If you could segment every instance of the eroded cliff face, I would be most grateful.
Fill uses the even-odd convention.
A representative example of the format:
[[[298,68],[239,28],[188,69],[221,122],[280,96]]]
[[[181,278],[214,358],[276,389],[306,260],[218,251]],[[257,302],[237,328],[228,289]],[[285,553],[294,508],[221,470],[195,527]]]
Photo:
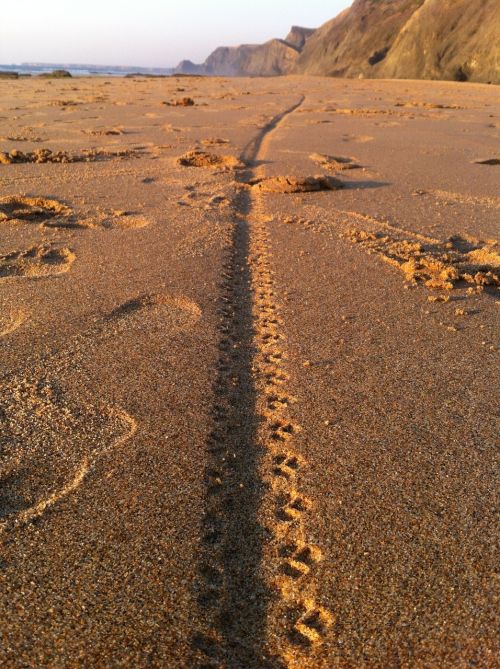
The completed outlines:
[[[302,50],[307,40],[312,36],[316,29],[305,28],[297,26],[293,26],[284,41],[291,45],[296,47],[297,49]]]
[[[352,77],[405,78],[412,79],[440,79],[500,83],[500,2],[496,0],[356,0],[351,7],[334,19],[318,29],[305,46],[295,68],[297,73]]]
[[[383,61],[400,32],[415,11],[423,4],[424,0],[356,0],[351,7],[318,29],[305,46],[297,62],[296,71],[300,73],[346,77],[373,76],[379,63]]]
[[[298,49],[281,40],[275,39],[261,45],[243,45],[236,47],[221,47],[215,50],[207,59],[204,65],[206,74],[213,74],[231,76],[245,75],[250,76],[268,76],[284,74],[291,70],[299,54]]]
[[[253,45],[242,45],[234,47],[218,47],[200,66],[189,61],[182,61],[176,69],[179,73],[231,76],[274,76],[288,73],[293,69],[303,47],[310,36],[314,33],[313,29],[303,28],[294,25],[286,39],[273,39],[263,44]]]
[[[452,80],[500,83],[500,0],[427,0],[420,9],[415,12],[399,34],[380,69],[380,76],[391,78],[401,78],[448,79]]]

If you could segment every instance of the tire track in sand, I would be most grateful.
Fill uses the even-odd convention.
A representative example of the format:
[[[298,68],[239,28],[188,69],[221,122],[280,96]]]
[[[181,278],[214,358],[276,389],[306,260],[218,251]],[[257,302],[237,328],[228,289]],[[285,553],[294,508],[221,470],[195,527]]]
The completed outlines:
[[[278,667],[313,666],[315,649],[321,642],[332,621],[330,614],[316,603],[315,567],[321,559],[321,550],[307,541],[306,518],[314,503],[300,491],[300,474],[307,461],[294,448],[294,439],[301,427],[293,421],[292,408],[295,401],[287,390],[286,345],[271,265],[271,251],[264,205],[264,196],[255,189],[242,188],[233,201],[236,212],[230,248],[225,262],[219,307],[220,325],[218,372],[214,386],[215,400],[212,412],[214,427],[208,441],[208,461],[205,475],[206,495],[197,595],[203,626],[192,638],[192,647],[200,667]],[[242,184],[262,174],[260,163],[265,156],[272,136],[288,116],[303,103],[303,98],[274,118],[244,150],[242,157],[249,167],[240,177]],[[270,502],[273,508],[271,518],[266,511]]]
[[[315,648],[320,645],[333,621],[330,613],[318,604],[316,594],[318,586],[315,569],[322,556],[320,548],[310,543],[307,536],[307,516],[315,504],[300,491],[300,475],[307,463],[303,455],[294,449],[294,441],[301,428],[293,419],[293,406],[296,401],[287,390],[288,384],[286,342],[282,329],[283,322],[280,313],[279,298],[271,265],[273,255],[267,225],[270,221],[265,211],[265,197],[257,190],[251,193],[251,208],[249,218],[251,233],[249,264],[251,268],[255,338],[254,366],[257,376],[257,410],[262,417],[258,435],[263,454],[263,473],[273,493],[274,517],[269,523],[272,540],[266,547],[265,557],[270,563],[268,573],[274,576],[274,587],[279,596],[272,598],[267,611],[269,643],[278,647],[279,655],[285,667],[298,667],[315,666]],[[283,115],[263,138],[253,162],[264,163],[273,135],[285,120]],[[259,164],[254,171],[254,177],[263,177],[264,169]],[[290,112],[302,105],[302,100]]]

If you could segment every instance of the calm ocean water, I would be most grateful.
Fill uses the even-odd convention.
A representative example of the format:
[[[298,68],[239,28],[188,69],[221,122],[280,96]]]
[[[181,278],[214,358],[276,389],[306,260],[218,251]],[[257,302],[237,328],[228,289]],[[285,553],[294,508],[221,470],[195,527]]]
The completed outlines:
[[[149,69],[131,66],[130,68],[121,67],[117,68],[110,66],[96,66],[84,65],[80,66],[74,65],[55,64],[43,65],[18,65],[14,64],[10,65],[6,65],[0,64],[0,72],[5,71],[14,71],[22,74],[35,76],[41,74],[51,72],[56,69],[63,69],[68,71],[74,76],[99,76],[122,77],[128,74],[135,73],[155,75],[170,75],[172,71],[167,68],[153,68]]]

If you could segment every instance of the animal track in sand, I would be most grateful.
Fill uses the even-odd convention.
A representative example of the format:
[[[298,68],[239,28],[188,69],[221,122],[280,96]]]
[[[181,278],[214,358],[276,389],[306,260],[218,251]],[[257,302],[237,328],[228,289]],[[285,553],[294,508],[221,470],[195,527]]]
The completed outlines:
[[[333,617],[327,610],[317,606],[313,599],[305,599],[298,607],[290,609],[290,615],[294,618],[298,618],[293,627],[293,631],[291,635],[291,641],[295,644],[309,646],[321,643],[333,621]]]
[[[1,426],[0,449],[0,480],[2,492],[0,498],[0,534],[37,518],[79,487],[101,457],[107,452],[124,444],[136,431],[135,421],[120,409],[95,406],[76,401],[66,393],[57,381],[44,377],[36,381],[20,378],[11,379],[0,383],[0,422]]]
[[[302,177],[288,176],[266,177],[252,179],[248,183],[253,189],[265,193],[292,193],[315,192],[323,190],[338,190],[344,187],[344,184],[336,178],[324,175]]]
[[[289,440],[300,431],[300,426],[290,421],[283,420],[279,419],[275,419],[270,422],[271,440],[284,442]]]
[[[311,666],[315,659],[313,646],[326,635],[328,614],[316,605],[314,594],[319,586],[316,567],[321,559],[321,551],[306,541],[306,521],[314,502],[301,492],[301,473],[307,463],[296,444],[300,428],[291,415],[296,399],[287,391],[291,379],[282,319],[272,268],[272,253],[267,224],[272,220],[264,212],[265,181],[262,167],[252,168],[254,179],[247,181],[250,170],[241,177],[234,202],[237,211],[227,261],[223,263],[222,290],[218,308],[220,337],[212,416],[213,426],[207,441],[208,462],[205,472],[206,506],[201,525],[202,547],[200,577],[197,587],[198,600],[206,623],[193,642],[194,651],[203,655],[204,666],[265,666],[268,651],[272,666],[296,667],[305,659],[303,666]],[[244,161],[251,165],[264,161],[270,135],[298,105],[266,122],[264,129],[243,152]],[[319,182],[278,177],[280,192],[318,191],[330,177],[322,176]],[[299,635],[311,641],[299,649],[292,639]],[[254,650],[253,629],[263,641]]]
[[[313,566],[322,560],[322,553],[319,548],[301,541],[292,541],[281,548],[279,552],[280,557],[284,558],[281,570],[284,575],[294,579],[300,578],[309,574]]]
[[[266,396],[266,409],[273,412],[277,412],[281,410],[285,410],[290,404],[293,404],[296,400],[289,395],[281,394],[271,394]]]
[[[203,564],[200,568],[200,575],[203,580],[203,585],[198,595],[198,603],[202,608],[213,607],[219,604],[222,594],[221,590],[223,583],[223,574],[220,569],[209,564]]]
[[[199,150],[193,150],[181,156],[177,159],[177,163],[185,167],[223,168],[229,170],[241,169],[244,167],[244,163],[233,155],[220,155],[206,152]]]
[[[0,255],[0,281],[17,278],[35,278],[59,275],[68,271],[76,258],[75,254],[68,248],[64,247],[58,247],[51,244],[44,244],[46,245],[34,246],[24,251],[15,251],[4,255]]]
[[[227,207],[231,205],[231,200],[223,194],[216,194],[212,195],[207,192],[201,192],[194,190],[188,190],[190,191],[177,201],[178,205],[196,208],[210,209],[216,207],[218,208],[223,207]]]
[[[456,235],[443,241],[438,239],[359,212],[334,210],[334,221],[300,219],[295,217],[286,217],[283,222],[302,224],[306,229],[318,232],[334,229],[337,234],[362,247],[369,253],[378,255],[381,259],[400,270],[404,275],[407,282],[414,285],[421,283],[431,290],[446,292],[473,283],[475,292],[480,292],[484,286],[494,289],[499,286],[499,265],[500,261],[499,242],[495,240],[466,239]],[[446,301],[442,295],[438,301]]]
[[[273,467],[272,472],[274,476],[286,478],[286,479],[293,478],[304,463],[304,460],[298,455],[286,452],[279,452],[278,454],[274,455],[272,459]]]
[[[341,188],[343,183],[332,177],[324,176],[302,179],[282,177],[268,178],[261,176],[264,167],[258,167],[254,178],[248,182],[251,205],[250,223],[251,227],[249,262],[252,280],[255,352],[254,365],[260,399],[260,413],[262,417],[259,438],[265,457],[269,486],[273,493],[271,515],[273,519],[268,526],[272,539],[270,543],[268,557],[272,564],[275,590],[281,596],[269,603],[268,618],[271,622],[272,636],[277,639],[281,657],[287,667],[310,666],[314,662],[313,647],[326,635],[327,625],[319,625],[314,614],[321,610],[321,623],[325,622],[329,614],[315,605],[315,592],[319,585],[314,568],[321,559],[321,551],[306,542],[306,521],[308,513],[313,507],[313,502],[300,491],[300,474],[307,463],[305,458],[295,450],[294,445],[301,428],[290,415],[295,399],[284,390],[291,380],[287,370],[286,337],[282,331],[283,323],[271,265],[272,251],[267,225],[272,220],[265,215],[263,194],[267,192],[302,192]],[[294,638],[300,635],[309,639],[306,657],[299,657]],[[256,158],[264,161],[271,132],[264,136]],[[307,594],[309,607],[290,611],[290,603],[303,600]],[[281,125],[279,120],[274,129]]]
[[[312,508],[312,501],[305,497],[292,488],[288,491],[278,493],[276,500],[277,507],[276,518],[280,523],[285,523],[302,522],[302,518],[303,514]],[[282,468],[280,468],[275,475],[282,476],[286,479],[290,479],[294,477]]]

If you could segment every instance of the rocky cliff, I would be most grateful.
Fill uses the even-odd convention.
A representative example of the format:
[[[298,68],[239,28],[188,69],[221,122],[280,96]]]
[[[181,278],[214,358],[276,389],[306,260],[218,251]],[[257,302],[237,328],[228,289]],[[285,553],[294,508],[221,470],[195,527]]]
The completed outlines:
[[[440,79],[500,83],[500,0],[356,0],[350,8],[317,30],[307,43],[297,61],[295,71],[301,73],[336,76],[423,79]]]
[[[420,9],[413,14],[407,24],[403,27],[387,55],[378,75],[390,78],[399,78],[448,79],[452,80],[500,83],[500,0],[427,0]]]
[[[373,76],[375,66],[383,60],[403,27],[415,11],[423,4],[424,0],[356,0],[351,7],[318,29],[305,46],[303,52],[297,62],[296,71],[302,73],[344,77]]]
[[[500,0],[354,0],[353,5],[316,30],[294,26],[285,39],[274,39],[260,45],[246,45],[217,48],[201,66],[184,60],[175,71],[188,74],[239,76],[268,76],[292,73],[345,77],[432,79],[500,83]]]
[[[301,51],[308,39],[315,30],[294,26],[285,40],[279,39],[273,39],[263,44],[255,45],[242,45],[234,47],[218,47],[201,66],[188,61],[182,61],[177,67],[175,71],[180,73],[231,76],[272,76],[286,74],[292,70]]]

